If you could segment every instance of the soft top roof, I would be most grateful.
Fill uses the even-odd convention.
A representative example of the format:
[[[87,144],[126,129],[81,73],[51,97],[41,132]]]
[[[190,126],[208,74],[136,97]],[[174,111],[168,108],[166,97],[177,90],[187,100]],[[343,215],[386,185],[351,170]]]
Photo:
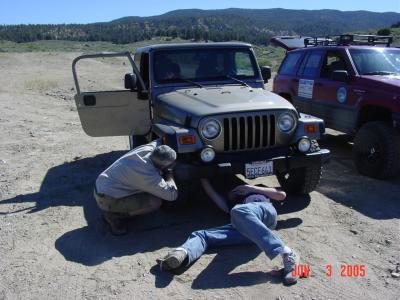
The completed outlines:
[[[247,48],[252,47],[252,45],[247,43],[235,42],[213,42],[207,43],[204,42],[200,43],[177,43],[163,44],[159,44],[151,45],[143,47],[137,49],[136,52],[148,52],[152,50],[165,50],[173,49],[206,48],[241,48],[245,47]]]

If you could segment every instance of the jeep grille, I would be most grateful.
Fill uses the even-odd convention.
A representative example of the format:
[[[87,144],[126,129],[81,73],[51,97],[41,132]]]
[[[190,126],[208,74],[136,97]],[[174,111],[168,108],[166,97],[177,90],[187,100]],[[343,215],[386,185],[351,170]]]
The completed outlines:
[[[264,148],[268,148],[275,145],[275,115],[271,114],[254,114],[250,115],[246,115],[235,117],[224,118],[223,121],[224,143],[224,151],[233,151]]]

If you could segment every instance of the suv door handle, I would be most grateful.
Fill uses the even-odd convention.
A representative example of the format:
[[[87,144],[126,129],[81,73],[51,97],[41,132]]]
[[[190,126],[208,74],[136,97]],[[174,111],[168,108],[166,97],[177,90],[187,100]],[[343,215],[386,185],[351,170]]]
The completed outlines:
[[[292,79],[291,81],[296,83],[299,82],[299,79]]]

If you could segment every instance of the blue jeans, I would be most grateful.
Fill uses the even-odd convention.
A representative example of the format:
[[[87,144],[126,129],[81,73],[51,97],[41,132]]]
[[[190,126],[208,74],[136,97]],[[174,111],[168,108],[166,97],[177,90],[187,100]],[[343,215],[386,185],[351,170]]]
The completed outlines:
[[[201,230],[193,232],[185,243],[180,247],[187,250],[188,254],[188,264],[190,264],[200,257],[209,247],[214,247],[240,245],[251,243],[255,243],[271,259],[275,258],[282,250],[285,244],[271,231],[276,227],[277,221],[277,214],[275,209],[271,203],[263,202],[252,202],[252,203],[236,205],[231,211],[231,224],[205,230]]]

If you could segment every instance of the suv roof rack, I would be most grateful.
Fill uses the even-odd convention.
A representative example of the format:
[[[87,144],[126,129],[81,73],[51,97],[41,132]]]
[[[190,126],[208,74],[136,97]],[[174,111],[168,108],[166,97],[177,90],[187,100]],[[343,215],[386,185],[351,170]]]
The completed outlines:
[[[336,35],[332,36],[320,37],[305,38],[304,43],[305,47],[313,46],[346,45],[344,46],[351,45],[364,45],[371,46],[384,45],[389,48],[393,40],[393,36],[368,35],[342,34],[344,35]]]

